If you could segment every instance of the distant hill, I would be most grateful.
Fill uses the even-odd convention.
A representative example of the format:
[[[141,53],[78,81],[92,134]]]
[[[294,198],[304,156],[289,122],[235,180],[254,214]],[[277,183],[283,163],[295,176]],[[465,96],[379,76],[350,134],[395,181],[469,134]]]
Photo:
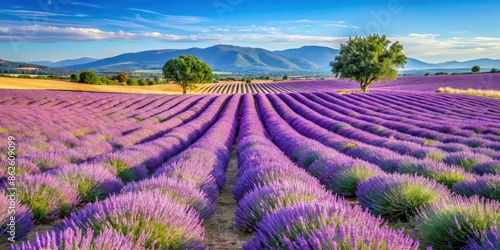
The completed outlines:
[[[98,60],[98,59],[86,57],[82,57],[84,58],[72,59],[64,60],[56,62],[46,61],[37,61],[25,62],[28,63],[37,65],[48,66],[46,67],[64,68],[70,66],[88,63],[90,63]]]
[[[305,46],[300,48],[277,51],[271,51],[260,48],[243,47],[230,45],[218,45],[206,48],[172,49],[158,50],[153,50],[134,53],[128,53],[112,57],[94,61],[90,61],[82,64],[75,65],[63,66],[71,69],[78,70],[92,69],[93,70],[143,70],[160,69],[167,60],[178,57],[180,55],[193,55],[198,57],[203,61],[210,65],[214,70],[221,71],[239,72],[256,71],[330,71],[329,63],[338,55],[339,51],[331,48],[319,46]],[[500,60],[484,59],[480,59],[462,62],[427,63],[413,58],[408,58],[407,63],[403,70],[450,69],[459,69],[470,68],[475,65],[479,65],[483,68],[500,68]]]
[[[70,75],[76,71],[66,69],[58,68],[54,68],[41,65],[27,63],[23,63],[7,61],[0,59],[0,73],[7,74],[25,74],[48,75],[57,75],[61,76]]]
[[[294,49],[290,49],[279,51],[273,51],[277,54],[290,58],[291,60],[304,59],[309,62],[311,62],[319,69],[326,70],[330,70],[329,63],[334,60],[334,59],[338,54],[340,50],[333,49],[328,47],[316,46],[302,46],[304,47]]]

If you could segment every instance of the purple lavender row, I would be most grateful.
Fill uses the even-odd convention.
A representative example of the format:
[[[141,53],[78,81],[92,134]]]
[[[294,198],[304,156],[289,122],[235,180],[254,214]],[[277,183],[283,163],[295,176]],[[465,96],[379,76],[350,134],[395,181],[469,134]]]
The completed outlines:
[[[111,143],[117,147],[126,148],[138,143],[143,143],[156,138],[160,137],[171,129],[188,122],[196,117],[200,113],[213,101],[214,97],[203,97],[205,98],[191,100],[187,99],[182,103],[165,112],[162,113],[162,116],[158,116],[163,120],[160,121],[156,118],[155,124],[148,126],[141,125],[140,127],[132,132],[127,134],[112,141]]]
[[[363,96],[358,95],[354,96],[349,96],[351,97],[343,96],[338,98],[347,103],[355,105],[354,107],[360,107],[367,108],[371,110],[377,111],[378,115],[391,115],[393,114],[398,116],[389,118],[396,120],[410,120],[417,116],[422,120],[426,121],[440,124],[444,121],[449,121],[468,124],[472,121],[465,119],[459,119],[455,117],[446,117],[447,116],[433,114],[426,110],[417,111],[409,109],[401,108],[401,106],[385,102],[380,99],[384,99],[384,97],[378,97],[378,95],[371,95]],[[436,105],[440,105],[437,102]],[[417,107],[416,110],[420,110]],[[362,113],[362,110],[358,111]],[[443,119],[444,116],[446,119]]]
[[[440,132],[452,133],[461,136],[465,136],[484,137],[482,128],[487,127],[495,126],[494,122],[482,122],[477,119],[470,119],[451,117],[447,117],[441,114],[431,115],[424,110],[419,112],[408,109],[401,111],[395,111],[402,108],[400,106],[394,104],[388,113],[381,115],[389,119],[396,121],[400,121],[412,124],[416,126],[420,126]],[[346,100],[344,101],[359,109],[357,106],[372,109],[374,105],[379,105],[381,110],[387,110],[389,104],[385,101],[380,99],[386,99],[391,100],[396,97],[384,98],[382,94],[380,95],[374,95],[362,96],[358,95],[349,97],[338,97]],[[480,123],[483,126],[475,126],[475,129],[471,130],[468,126]],[[475,115],[480,116],[482,112],[476,111]],[[455,114],[450,111],[447,112],[450,114]],[[414,122],[415,118],[417,118],[417,122]],[[368,100],[373,100],[373,102],[369,102]],[[372,106],[365,106],[368,104]],[[467,129],[462,129],[463,127]]]
[[[460,175],[451,169],[447,169],[447,172],[442,172],[441,175],[447,174],[450,176],[439,176],[441,173],[434,173],[436,177],[451,188],[453,184],[453,189],[456,193],[471,196],[476,194],[485,197],[493,199],[500,199],[500,178],[497,176]],[[325,139],[337,143],[337,145],[327,142],[326,145],[332,145],[336,149],[345,149],[345,145],[351,144],[354,147],[360,147],[360,150],[364,150],[363,156],[359,157],[359,155],[347,153],[350,156],[363,159],[369,162],[375,163],[382,167],[379,162],[375,162],[370,158],[376,158],[378,153],[380,159],[386,157],[388,164],[396,164],[401,163],[403,166],[403,172],[396,165],[393,170],[383,169],[390,172],[417,173],[429,177],[412,168],[423,168],[422,166],[429,167],[429,161],[423,162],[412,161],[408,159],[397,160],[397,155],[388,156],[376,148],[368,147],[362,144],[346,140],[338,136]],[[482,156],[464,152],[449,155],[445,159],[446,163],[457,165],[468,171],[472,171],[477,174],[487,173],[496,174],[500,166],[500,161],[488,161],[488,158],[480,158]],[[275,107],[283,114],[287,112],[282,103],[278,103],[274,101]],[[313,119],[314,123],[321,125],[328,121],[326,117],[322,119]],[[301,104],[297,102],[288,102],[291,108],[300,109]],[[312,138],[326,138],[325,133],[321,134],[314,134]],[[301,114],[311,114],[311,110],[303,109]],[[282,99],[291,100],[288,95],[280,94]],[[296,125],[300,118],[290,115],[291,119],[295,119]],[[269,95],[271,101],[277,100],[274,95]],[[304,122],[305,126],[313,126],[311,122]],[[307,131],[311,132],[313,129],[310,127]],[[394,207],[390,212],[394,214]],[[404,211],[404,214],[408,215],[408,211]],[[376,154],[365,153],[370,151]],[[381,205],[377,203],[377,208]],[[434,194],[441,193],[436,191]],[[302,130],[296,127],[300,132]]]
[[[320,126],[339,135],[344,136],[338,140],[354,139],[354,141],[346,142],[355,144],[359,141],[373,146],[386,148],[398,153],[412,156],[421,159],[427,158],[438,162],[443,161],[448,164],[461,166],[468,171],[472,171],[474,165],[485,162],[496,162],[489,156],[495,156],[499,153],[493,151],[486,155],[475,153],[465,150],[455,153],[446,153],[436,148],[420,146],[419,144],[391,139],[386,139],[382,137],[378,137],[364,131],[353,128],[343,123],[336,122],[328,117],[337,117],[322,106],[308,100],[297,94],[284,95],[282,94],[279,96],[295,111],[300,115],[306,118]],[[359,123],[357,127],[367,129],[367,127]],[[294,96],[298,101],[293,100],[290,96]],[[342,121],[350,121],[347,117]],[[318,115],[319,112],[325,116]]]
[[[173,228],[166,232],[171,234],[162,237],[158,235],[149,235],[148,232],[140,232],[146,234],[134,235],[134,239],[138,239],[145,238],[145,240],[138,240],[137,245],[142,241],[143,246],[153,247],[156,243],[147,238],[156,237],[158,241],[167,246],[176,247],[175,244],[181,244],[185,246],[196,246],[203,238],[203,229],[200,225],[201,221],[198,219],[198,215],[204,218],[213,214],[215,208],[211,201],[209,202],[201,192],[201,190],[196,190],[191,186],[181,180],[169,179],[164,176],[158,178],[150,179],[137,183],[133,182],[126,186],[123,190],[124,195],[118,196],[114,196],[104,201],[87,206],[82,210],[70,218],[65,220],[65,223],[73,225],[72,230],[65,238],[59,238],[57,242],[50,243],[49,236],[58,235],[70,230],[64,226],[65,224],[55,231],[39,236],[43,245],[39,246],[27,244],[24,249],[37,249],[45,244],[61,244],[65,241],[73,241],[78,234],[75,236],[74,232],[78,232],[80,224],[84,218],[78,217],[79,215],[87,213],[88,216],[95,219],[96,213],[102,212],[106,213],[112,217],[117,211],[121,211],[121,207],[117,210],[107,209],[110,204],[123,204],[126,208],[140,213],[135,217],[149,216],[143,219],[150,218],[151,215],[140,214],[152,208],[145,207],[135,207],[130,199],[131,195],[127,195],[127,193],[133,193],[141,199],[143,194],[145,199],[150,195],[158,196],[158,194],[148,193],[148,190],[154,189],[162,194],[167,193],[165,198],[172,197],[177,197],[176,201],[167,199],[167,204],[163,203],[160,204],[162,208],[170,208],[175,211],[162,211],[169,217],[154,218],[158,220],[163,220],[164,223],[171,224]],[[224,126],[219,125],[219,131],[212,132],[208,131],[200,141],[210,142],[216,139],[213,135],[219,135],[221,129],[226,129],[230,126]],[[132,218],[131,223],[126,225],[133,227],[142,227],[140,221],[133,221],[139,218]],[[177,229],[187,228],[191,232],[186,232],[185,235],[178,235]],[[233,117],[233,121],[235,121],[234,114],[238,103],[237,100],[232,103]],[[173,206],[169,203],[178,203],[183,206],[189,205],[189,210],[184,207]],[[208,147],[212,147],[215,145],[205,145],[200,142],[197,148]],[[106,224],[113,220],[108,218],[108,220],[100,221],[101,223]],[[206,121],[209,116],[216,117],[212,114],[208,114],[204,120],[206,125]],[[191,224],[181,226],[181,222],[191,222]],[[217,124],[222,124],[225,118],[221,118],[221,122],[217,122]],[[159,230],[166,229],[161,227],[153,229]],[[192,213],[191,209],[197,210],[197,213]],[[216,111],[220,111],[220,106],[219,109],[211,108]],[[204,137],[212,135],[211,139]],[[227,98],[218,98],[223,101]],[[169,190],[169,187],[178,189]],[[153,206],[150,201],[146,203]],[[150,221],[154,224],[158,221]],[[120,230],[120,228],[114,228],[114,230]],[[185,218],[181,219],[183,213]],[[92,219],[92,222],[99,223]],[[177,239],[177,242],[170,242]],[[174,218],[179,218],[172,222]],[[117,225],[112,222],[111,225]],[[86,230],[85,226],[82,230]],[[185,238],[188,239],[187,244]],[[229,138],[228,141],[233,141]],[[231,126],[235,128],[238,126]],[[130,206],[135,208],[134,210]]]
[[[311,141],[300,136],[290,137],[282,141],[281,138],[287,135],[298,133],[292,128],[295,124],[302,125],[300,116],[293,116],[293,111],[285,109],[286,105],[274,95],[267,95],[278,112],[274,111],[269,101],[260,103],[261,112],[269,114],[265,121],[275,118],[275,123],[269,123],[268,127],[278,128],[285,132],[276,131],[273,135],[273,140],[289,155],[300,154],[301,146],[307,147],[303,154],[307,157],[296,157],[299,166],[304,167],[315,176],[331,190],[342,195],[351,196],[356,194],[362,206],[370,210],[375,215],[394,220],[408,220],[421,207],[432,202],[449,195],[450,191],[445,186],[422,177],[396,174],[384,175],[382,171],[375,166],[371,168],[366,162],[359,160],[353,160],[348,157],[337,152],[328,152],[329,148],[323,145],[312,146],[318,141]],[[291,115],[284,115],[291,127],[284,120],[280,119],[278,113],[286,113]],[[311,136],[321,141],[323,137]],[[287,151],[288,147],[293,147],[296,149]],[[314,128],[310,128],[309,132],[313,133]],[[335,175],[328,175],[328,173],[335,173]],[[343,145],[348,147],[349,142]]]
[[[313,139],[322,144],[327,146],[331,150],[336,151],[354,158],[363,160],[379,166],[383,170],[390,173],[395,172],[413,174],[417,174],[444,184],[450,187],[456,182],[472,178],[472,175],[459,167],[453,167],[443,163],[428,159],[418,159],[413,157],[400,155],[387,149],[376,147],[362,143],[355,143],[327,130],[312,122],[298,115],[282,101],[277,97],[273,95],[268,95],[277,111],[296,131],[303,135]]]
[[[459,108],[452,103],[448,102],[438,102],[441,106],[436,105],[435,101],[430,99],[437,94],[431,95],[415,95],[411,96],[407,94],[397,95],[383,93],[379,98],[384,98],[385,102],[393,103],[393,104],[397,103],[403,107],[417,107],[423,109],[427,113],[432,112],[438,115],[447,116],[451,118],[458,117],[462,119],[473,119],[482,120],[486,122],[490,121],[495,118],[486,114],[483,112],[479,112],[479,115],[475,115],[482,109],[469,109],[466,105]],[[446,106],[446,108],[442,108],[442,106]],[[387,94],[389,98],[386,98]]]
[[[305,98],[295,94],[285,95],[280,94],[279,97],[291,108],[298,114],[322,127],[346,138],[347,139],[353,139],[352,143],[362,142],[374,146],[383,147],[400,154],[409,155],[421,159],[428,158],[439,161],[448,156],[448,153],[436,148],[426,147],[413,142],[397,140],[379,136],[354,127],[351,127],[349,123],[341,123],[349,120],[348,116],[341,121],[337,121],[336,115],[327,109]],[[360,124],[358,123],[356,127],[371,126],[368,124]],[[296,98],[295,100],[292,96]]]
[[[422,120],[429,122],[440,124],[444,124],[446,127],[450,122],[454,125],[457,121],[459,127],[473,132],[481,132],[481,126],[477,127],[477,129],[471,129],[468,124],[478,124],[477,119],[458,119],[454,117],[448,117],[447,119],[443,119],[444,115],[433,115],[428,112],[422,111],[415,111],[412,107],[408,108],[403,108],[398,104],[393,104],[386,102],[392,99],[395,94],[390,95],[390,98],[384,98],[381,92],[381,96],[375,95],[360,96],[360,95],[344,97],[344,101],[357,105],[357,106],[372,109],[375,107],[379,107],[377,111],[382,113],[387,112],[387,108],[390,107],[391,113],[388,113],[399,116],[392,118],[401,120],[406,119],[413,119],[414,116],[418,116]],[[463,100],[462,102],[466,103],[471,100]],[[476,110],[476,115],[482,114]],[[493,133],[498,130],[488,131],[489,132]],[[491,125],[495,125],[491,122],[486,124]],[[441,104],[440,102],[436,102],[435,105]],[[431,96],[429,93],[425,96]],[[462,132],[467,133],[467,130]],[[484,102],[483,105],[487,105]],[[480,123],[485,124],[485,122]]]
[[[383,175],[378,174],[359,183],[356,193],[361,205],[367,208],[374,214],[380,215],[388,219],[407,220],[426,233],[418,235],[419,239],[425,244],[438,248],[443,240],[449,245],[468,246],[466,242],[489,242],[487,237],[474,235],[474,229],[483,230],[489,230],[490,225],[494,225],[500,218],[497,214],[492,221],[488,214],[498,209],[496,203],[488,201],[482,205],[476,201],[477,197],[461,203],[460,198],[454,198],[446,187],[435,182],[421,177],[405,175]],[[286,130],[287,124],[278,119],[275,123],[271,122],[267,124],[274,141],[285,148],[295,143],[290,136],[283,141],[279,140],[287,134],[292,134],[293,129],[284,134],[272,132],[280,129]],[[260,101],[259,105],[265,122],[269,121],[278,116],[269,102]],[[314,165],[318,164],[329,156],[324,156],[315,161],[309,169],[314,169]],[[451,213],[443,212],[448,210],[447,203],[457,204],[450,206]],[[453,242],[457,239],[456,234],[460,234],[459,243]],[[287,121],[292,124],[297,123],[297,119]],[[448,224],[458,220],[456,226]],[[324,168],[329,165],[324,163],[319,166]],[[484,235],[488,232],[483,232],[476,235]],[[468,223],[469,220],[474,220],[474,223]],[[490,220],[494,223],[483,223]],[[437,203],[443,204],[436,207]],[[259,100],[263,96],[257,96]],[[318,244],[323,241],[319,240]]]
[[[68,245],[75,245],[75,236],[85,237],[92,245],[98,243],[99,238],[108,234],[106,230],[128,233],[126,237],[132,239],[126,242],[137,248],[187,248],[199,247],[203,239],[204,231],[201,225],[202,219],[209,219],[215,211],[214,197],[202,192],[203,187],[216,184],[213,172],[225,171],[229,160],[230,148],[236,132],[237,124],[237,112],[239,105],[239,97],[233,97],[221,117],[203,136],[182,153],[166,162],[157,172],[157,176],[143,181],[130,183],[122,190],[121,195],[113,196],[106,200],[88,206],[64,220],[63,224],[56,229],[38,236],[34,242],[24,244],[12,249],[36,249],[53,246]],[[183,176],[177,175],[178,171],[168,171],[177,168],[192,168],[192,171],[183,171]],[[119,218],[125,210],[132,214],[126,221]],[[197,154],[199,158],[186,157],[191,152]],[[204,159],[206,168],[200,168],[201,163]],[[137,196],[137,203],[130,199]],[[54,235],[59,237],[51,241]],[[87,230],[86,234],[78,233]],[[213,182],[205,182],[208,178]],[[148,198],[153,201],[143,200]],[[94,228],[92,232],[87,231]]]
[[[316,93],[317,96],[323,99],[322,105],[326,107],[346,115],[352,115],[356,117],[356,119],[367,121],[373,123],[408,134],[426,138],[432,140],[448,143],[452,142],[464,144],[473,147],[487,147],[496,150],[500,149],[500,143],[496,142],[492,142],[481,138],[470,138],[448,134],[441,132],[437,132],[433,130],[425,128],[420,128],[412,124],[412,120],[405,123],[387,120],[387,118],[396,117],[391,115],[384,115],[384,118],[375,117],[368,115],[361,115],[357,112],[361,110],[354,105],[341,101],[340,102],[341,97],[322,93]],[[368,110],[363,109],[365,113]],[[451,130],[446,132],[452,132]]]
[[[46,170],[70,163],[80,163],[104,153],[112,151],[113,149],[109,143],[102,141],[103,137],[92,137],[92,140],[88,140],[89,143],[82,142],[80,146],[76,146],[79,142],[69,139],[62,139],[64,136],[59,136],[58,138],[68,144],[72,144],[70,150],[65,147],[58,151],[40,152],[18,158],[22,164],[21,168],[27,172],[32,173]],[[175,118],[158,124],[162,126],[150,126],[146,134],[132,133],[124,137],[120,137],[116,140],[112,140],[110,144],[116,144],[123,141],[125,143],[119,144],[121,149],[127,141],[127,146],[130,146],[141,140],[143,140],[154,135],[158,137],[167,132],[169,128],[175,127],[192,119],[194,115],[198,114],[194,112],[199,108],[196,107],[205,105],[206,101],[199,103],[194,107],[192,107],[195,103],[186,102],[187,108],[192,108],[188,111],[177,114],[181,117],[186,117],[185,120]],[[173,115],[179,110],[174,108],[170,114]],[[182,110],[185,105],[179,105]],[[168,129],[166,131],[158,132],[163,129]],[[88,149],[94,149],[91,151]]]
[[[17,185],[22,204],[27,204],[33,214],[33,218],[37,221],[51,220],[68,214],[74,206],[82,200],[91,202],[98,198],[103,198],[118,190],[123,186],[122,182],[128,182],[140,180],[147,176],[148,170],[153,171],[159,167],[165,160],[177,154],[187,147],[215,122],[218,114],[227,100],[227,96],[220,96],[197,118],[185,125],[174,129],[162,137],[145,144],[139,145],[120,151],[104,155],[87,165],[71,166],[66,166],[45,174],[27,175],[18,177],[22,182]],[[187,135],[183,141],[179,140],[182,135]],[[82,186],[87,188],[81,189]]]
[[[418,243],[400,231],[395,231],[382,224],[382,220],[376,218],[361,210],[359,206],[351,207],[346,201],[328,193],[315,179],[290,161],[270,140],[265,137],[266,133],[256,111],[253,96],[245,95],[243,99],[240,132],[238,143],[238,181],[233,190],[234,197],[239,200],[236,215],[236,222],[239,227],[248,231],[254,231],[254,237],[244,245],[244,249],[329,249],[341,244],[345,247],[365,247],[370,246],[374,249],[381,249],[385,246],[390,249],[418,249]]]
[[[355,113],[350,114],[350,116],[334,111],[332,104],[325,100],[318,97],[319,96],[308,94],[304,94],[302,95],[292,95],[299,101],[305,103],[310,107],[312,107],[323,115],[329,117],[333,117],[337,120],[347,123],[356,128],[381,136],[389,138],[394,138],[399,140],[413,142],[430,148],[435,147],[449,152],[468,151],[485,154],[491,157],[496,157],[499,155],[495,150],[486,148],[471,148],[463,144],[451,143],[444,143],[420,137],[410,135],[403,133],[412,128],[411,126],[405,125],[403,126],[400,124],[393,127],[395,130],[375,124],[371,122],[368,122],[363,119],[354,118],[351,116],[359,116]],[[393,124],[380,118],[378,123]],[[397,131],[398,127],[401,132]]]

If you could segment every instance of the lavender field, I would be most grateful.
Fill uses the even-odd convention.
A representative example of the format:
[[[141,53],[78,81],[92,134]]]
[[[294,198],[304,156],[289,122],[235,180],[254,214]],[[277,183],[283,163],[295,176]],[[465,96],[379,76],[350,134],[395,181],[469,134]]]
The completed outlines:
[[[450,87],[456,89],[466,89],[471,88],[485,90],[500,90],[500,74],[464,74],[460,75],[428,76],[404,76],[392,81],[375,83],[370,89],[374,91],[393,91],[416,92],[435,92],[438,88],[445,87]],[[225,83],[213,84],[199,88],[196,92],[208,94],[232,94],[255,93],[280,93],[301,92],[332,91],[359,90],[359,84],[354,81],[342,80],[298,81],[287,82],[255,83]]]
[[[0,187],[5,195],[0,196],[0,225],[1,249],[239,249],[426,249],[499,249],[500,242],[500,101],[479,97],[431,93],[443,84],[456,88],[478,81],[478,88],[500,89],[495,80],[481,82],[480,77],[497,79],[500,75],[485,74],[454,78],[450,75],[444,83],[436,76],[422,77],[428,82],[417,85],[413,77],[402,77],[397,84],[383,83],[373,86],[373,90],[398,90],[346,95],[331,93],[337,86],[327,80],[315,88],[299,82],[277,85],[256,84],[205,88],[208,94],[188,95],[153,95],[42,91],[0,90]],[[346,85],[356,89],[356,83],[342,83]],[[242,93],[230,95],[213,93]]]

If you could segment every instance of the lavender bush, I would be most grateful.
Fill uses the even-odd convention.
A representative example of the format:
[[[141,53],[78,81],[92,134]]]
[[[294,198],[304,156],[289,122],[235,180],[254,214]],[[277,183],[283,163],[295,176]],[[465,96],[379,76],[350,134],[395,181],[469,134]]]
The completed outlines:
[[[458,248],[466,246],[469,238],[478,238],[473,232],[481,231],[500,224],[500,215],[498,212],[500,209],[500,202],[485,199],[478,196],[473,196],[469,198],[465,198],[460,196],[455,196],[431,203],[419,211],[412,221],[419,234],[419,238],[421,243],[432,246],[433,248],[440,249]]]
[[[434,181],[421,177],[408,175],[392,174],[390,175],[381,175],[375,176],[364,181],[359,184],[356,194],[358,200],[362,207],[368,208],[370,212],[377,216],[379,215],[390,220],[399,220],[406,221],[412,217],[417,211],[421,207],[449,196],[451,191],[443,185],[438,184]]]
[[[90,228],[94,230],[94,234],[98,234],[107,229],[116,230],[125,234],[132,234],[135,242],[139,239],[144,239],[143,247],[150,248],[153,246],[160,248],[186,248],[198,246],[204,239],[204,230],[197,214],[193,209],[188,206],[179,204],[174,200],[166,196],[161,191],[156,190],[137,193],[132,192],[123,194],[118,196],[112,196],[107,199],[85,207],[62,222],[61,226],[61,230],[68,228],[78,229],[79,228],[83,230]]]

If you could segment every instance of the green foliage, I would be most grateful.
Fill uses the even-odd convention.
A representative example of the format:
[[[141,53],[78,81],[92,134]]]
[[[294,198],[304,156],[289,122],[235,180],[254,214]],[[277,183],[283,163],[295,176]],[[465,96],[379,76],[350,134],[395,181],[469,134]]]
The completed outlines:
[[[74,73],[74,75],[73,73],[70,77],[70,81],[73,82],[78,82],[79,80],[79,75]]]
[[[20,74],[22,75],[18,75],[17,78],[27,79],[31,79],[32,77],[30,75]]]
[[[126,74],[122,72],[123,73],[121,73],[117,76],[117,80],[121,83],[123,83],[127,82],[128,78],[127,74]]]
[[[249,78],[248,78],[244,81],[247,83],[252,83],[252,80]]]
[[[331,62],[332,72],[338,77],[346,79],[356,80],[361,86],[362,91],[366,92],[368,87],[373,83],[382,80],[393,80],[397,78],[397,68],[403,67],[406,62],[406,56],[402,53],[403,47],[399,42],[391,43],[385,36],[373,35],[366,37],[361,37],[349,38],[346,44],[342,44],[340,50],[339,55],[335,57],[335,61]]]
[[[289,75],[285,74],[282,78],[282,80],[289,80],[290,79]]]
[[[448,73],[446,72],[439,72],[435,73],[435,75],[448,75]]]
[[[423,75],[428,76],[431,74],[428,72],[427,72]]]
[[[147,80],[142,78],[143,79],[139,79],[138,84],[141,86],[146,86],[147,84]]]
[[[211,68],[205,63],[196,57],[187,55],[182,55],[178,58],[167,61],[163,67],[163,72],[164,78],[168,81],[172,80],[183,88],[183,94],[186,94],[188,89],[192,89],[195,88],[197,83],[207,83],[213,81],[213,73]]]
[[[476,195],[470,198],[466,198],[459,196],[455,196],[451,198],[442,199],[425,207],[418,214],[412,221],[419,234],[420,242],[433,247],[433,249],[459,249],[465,246],[470,237],[476,237],[475,232],[482,230],[489,229],[491,226],[500,225],[500,213],[498,213],[499,206],[498,202],[479,198]]]
[[[115,85],[116,83],[116,81],[107,76],[103,76],[102,78],[101,76],[101,84],[106,85]]]
[[[496,69],[497,68],[492,68],[490,71],[490,73],[499,73],[500,71],[500,70]]]
[[[129,78],[127,81],[127,85],[132,86],[138,86],[139,84],[136,78]]]
[[[480,66],[476,66],[478,65],[474,66],[473,66],[471,70],[471,71],[475,73],[480,72]]]
[[[93,71],[84,71],[80,73],[79,80],[80,83],[93,84],[100,84],[100,80],[98,75]]]

